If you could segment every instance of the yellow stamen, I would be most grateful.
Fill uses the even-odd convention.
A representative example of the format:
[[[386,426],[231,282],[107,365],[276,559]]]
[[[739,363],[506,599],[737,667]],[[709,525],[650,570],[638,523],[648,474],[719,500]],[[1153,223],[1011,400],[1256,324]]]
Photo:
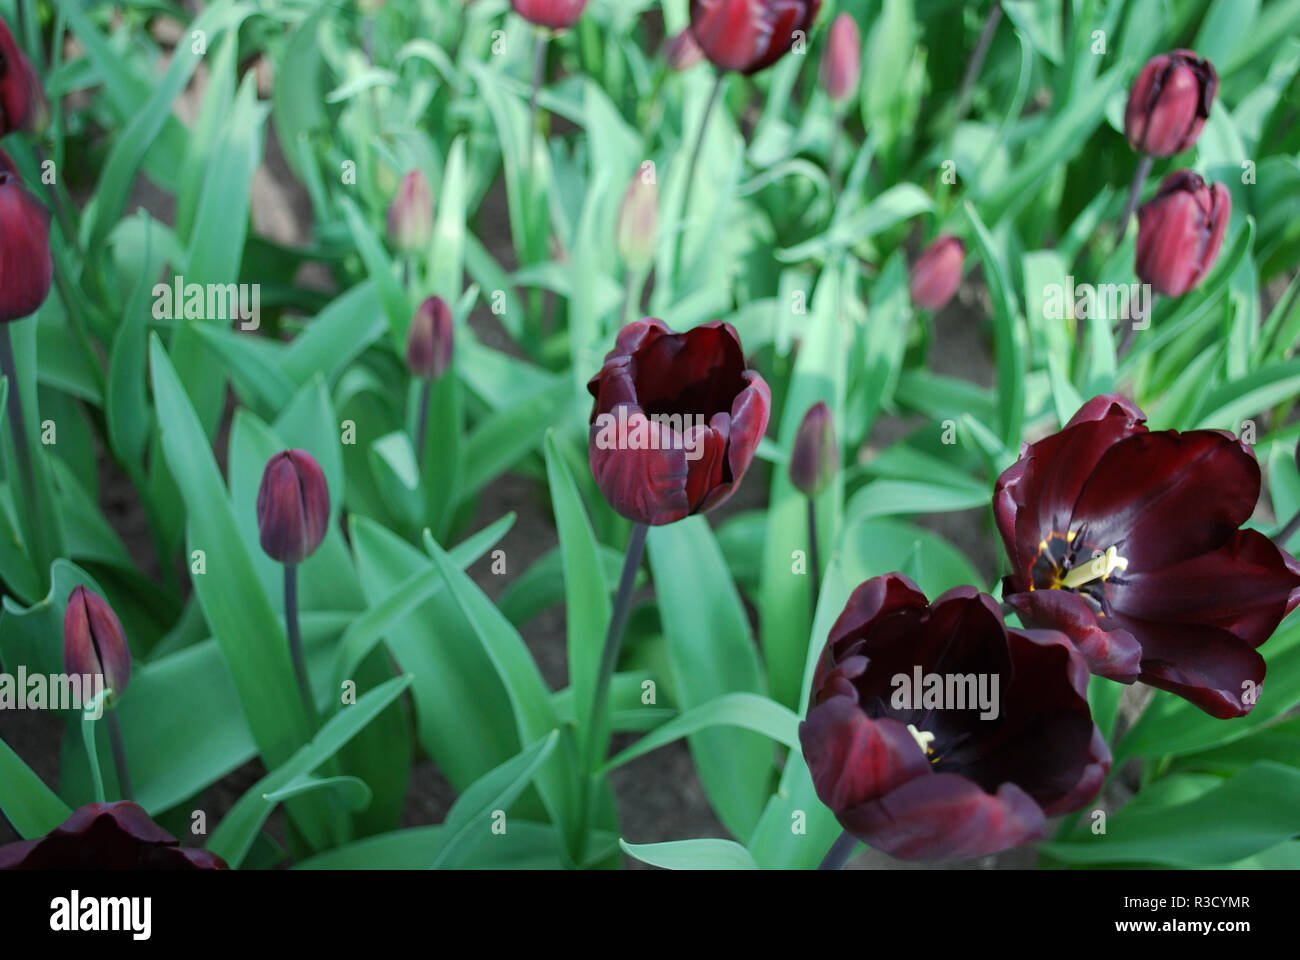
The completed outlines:
[[[1070,570],[1059,581],[1061,588],[1076,589],[1098,580],[1107,580],[1114,570],[1125,571],[1129,565],[1127,559],[1119,555],[1115,546],[1111,546],[1104,554],[1097,554],[1088,562]]]

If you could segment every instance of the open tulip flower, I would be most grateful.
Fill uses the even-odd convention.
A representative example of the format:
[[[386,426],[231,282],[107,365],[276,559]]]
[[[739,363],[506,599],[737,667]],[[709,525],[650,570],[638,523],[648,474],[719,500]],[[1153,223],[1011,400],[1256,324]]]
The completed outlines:
[[[725,501],[742,481],[767,427],[771,403],[769,386],[756,371],[747,369],[739,337],[729,323],[716,321],[676,334],[657,318],[648,318],[624,326],[599,373],[587,385],[595,400],[591,418],[589,451],[592,470],[600,489],[618,513],[641,524],[663,525],[709,509]]]
[[[1029,624],[1066,632],[1097,674],[1130,683],[1136,679],[1184,697],[1216,717],[1242,716],[1252,710],[1265,676],[1265,662],[1257,650],[1300,601],[1300,564],[1261,533],[1240,527],[1250,518],[1260,494],[1260,469],[1248,445],[1220,430],[1149,431],[1142,411],[1122,396],[1106,395],[1087,402],[1060,432],[1026,447],[1018,461],[997,480],[994,505],[998,527],[1013,567],[1004,587],[1005,598]]]
[[[814,676],[809,712],[798,733],[817,794],[851,835],[896,858],[929,860],[964,859],[999,852],[1043,836],[1048,817],[1081,808],[1096,795],[1111,765],[1109,750],[1091,718],[1087,699],[1088,669],[1064,635],[1053,631],[1007,629],[997,602],[972,587],[954,588],[931,603],[908,577],[895,573],[872,578],[859,586],[832,627]]]
[[[130,800],[114,803],[92,803],[80,808],[62,825],[44,837],[0,846],[0,870],[225,870],[228,865],[219,857],[203,849],[182,848],[176,838],[153,822],[143,808]]]

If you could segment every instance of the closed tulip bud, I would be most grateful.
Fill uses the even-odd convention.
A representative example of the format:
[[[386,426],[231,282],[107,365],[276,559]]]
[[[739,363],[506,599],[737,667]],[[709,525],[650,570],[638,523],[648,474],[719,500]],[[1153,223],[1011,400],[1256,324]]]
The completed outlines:
[[[390,241],[398,251],[411,252],[427,247],[431,240],[434,220],[434,202],[431,187],[422,170],[415,169],[405,175],[388,213],[388,230]]]
[[[48,295],[52,278],[52,263],[49,240],[49,212],[22,184],[7,155],[0,160],[0,322],[9,322],[29,316],[37,311]]]
[[[18,130],[30,130],[34,116],[34,111],[40,108],[44,95],[39,79],[31,63],[18,46],[6,23],[0,18],[0,138]]]
[[[775,63],[791,50],[800,34],[807,35],[821,7],[821,0],[690,0],[690,27],[705,56],[719,69],[754,74]]]
[[[668,44],[665,56],[669,68],[678,72],[684,72],[704,60],[704,53],[695,39],[690,29],[686,28],[676,35]]]
[[[1133,149],[1150,156],[1163,157],[1180,153],[1195,144],[1208,117],[1218,86],[1217,74],[1211,62],[1188,50],[1178,50],[1154,57],[1146,64],[1132,87],[1125,114],[1126,137]]]
[[[659,192],[653,164],[645,163],[633,179],[624,195],[619,213],[617,227],[617,244],[620,255],[628,267],[635,270],[647,268],[653,260],[658,235],[659,215]]]
[[[1140,209],[1136,264],[1137,276],[1158,292],[1173,297],[1179,297],[1197,285],[1214,265],[1221,248],[1231,212],[1231,197],[1224,184],[1207,185],[1200,176],[1190,171],[1177,171],[1165,179],[1155,197]]]
[[[950,235],[944,235],[935,240],[924,252],[912,267],[910,279],[911,298],[914,305],[932,311],[938,311],[946,305],[960,286],[964,268],[965,248],[959,239]]]
[[[790,461],[790,477],[794,486],[807,497],[815,497],[828,488],[840,466],[840,455],[831,410],[825,402],[818,402],[808,410],[797,432]]]
[[[847,13],[842,13],[833,21],[821,66],[821,81],[831,100],[839,102],[851,99],[857,92],[860,83],[862,43],[859,28],[855,19]]]
[[[82,586],[73,589],[65,611],[64,626],[64,659],[66,672],[73,675],[102,676],[105,688],[112,690],[114,701],[124,693],[130,681],[132,670],[131,652],[120,621],[104,598]]]
[[[516,13],[536,25],[556,30],[569,28],[578,20],[584,11],[587,0],[512,0],[512,5]]]
[[[268,463],[263,476],[257,500],[257,514],[261,544],[265,552],[276,561],[288,565],[299,564],[319,547],[327,531],[330,511],[330,496],[325,476],[318,462],[305,450],[288,450],[273,456]]]
[[[407,343],[407,365],[414,376],[429,380],[436,380],[442,377],[451,364],[454,347],[454,321],[452,313],[446,302],[440,297],[432,297],[425,300],[416,312],[409,329]]]

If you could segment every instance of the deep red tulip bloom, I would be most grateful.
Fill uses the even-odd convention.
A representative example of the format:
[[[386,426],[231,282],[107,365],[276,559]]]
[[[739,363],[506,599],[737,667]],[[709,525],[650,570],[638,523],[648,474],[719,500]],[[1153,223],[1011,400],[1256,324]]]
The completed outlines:
[[[834,427],[833,416],[828,405],[823,401],[819,401],[808,410],[797,431],[791,455],[789,468],[792,484],[806,496],[815,497],[825,490],[833,480],[840,467],[841,457]]]
[[[133,802],[122,801],[115,803],[92,803],[80,808],[61,826],[43,838],[0,846],[0,869],[19,870],[223,870],[229,868],[221,858],[205,850],[181,847],[174,837],[151,820],[145,810]]]
[[[22,184],[9,158],[5,156],[0,163],[0,322],[10,322],[35,314],[49,294],[52,277],[52,261],[49,242],[49,212]]]
[[[1078,809],[1097,795],[1112,762],[1103,736],[1092,721],[1087,699],[1088,667],[1064,636],[1054,631],[1007,629],[997,601],[971,587],[956,587],[931,603],[909,578],[897,572],[867,580],[856,589],[831,630],[815,672],[808,715],[798,732],[817,794],[846,830],[871,846],[899,858],[924,860],[963,859],[995,853],[1042,837],[1048,817]]]
[[[943,235],[936,239],[923,253],[912,267],[910,277],[910,291],[913,305],[933,312],[943,308],[955,294],[960,285],[964,271],[965,249],[961,240],[951,235]]]
[[[850,100],[857,92],[860,83],[862,42],[857,22],[850,14],[841,13],[836,18],[831,27],[821,66],[821,81],[830,98],[834,101]]]
[[[326,478],[317,460],[304,450],[288,450],[272,457],[266,467],[257,498],[257,514],[261,544],[265,552],[278,562],[290,565],[300,563],[318,548],[327,532],[330,510],[330,498]]]
[[[1136,262],[1136,275],[1159,293],[1178,298],[1199,284],[1217,260],[1231,214],[1231,195],[1222,183],[1208,184],[1196,173],[1184,170],[1173,173],[1165,179],[1154,198],[1140,209]]]
[[[1218,718],[1248,714],[1265,677],[1265,662],[1256,650],[1300,601],[1300,564],[1261,533],[1239,527],[1251,517],[1261,489],[1260,469],[1250,448],[1225,431],[1148,431],[1142,411],[1120,395],[1105,395],[1087,402],[1062,431],[1023,448],[1020,459],[996,481],[995,517],[1014,570],[1004,583],[1004,597],[1028,624],[1066,632],[1096,674],[1127,682],[1137,679],[1181,696]]]
[[[408,368],[414,376],[430,380],[436,380],[442,377],[451,365],[454,349],[454,319],[450,308],[442,298],[434,296],[425,300],[416,312],[409,329],[407,341],[407,360]]]
[[[773,64],[792,48],[798,31],[808,33],[821,7],[821,0],[690,0],[690,27],[705,56],[719,69],[754,74]]]
[[[632,521],[660,526],[709,509],[728,499],[742,480],[768,424],[771,402],[770,388],[758,373],[746,368],[740,339],[732,326],[719,320],[676,334],[657,318],[648,318],[623,327],[600,372],[587,385],[595,400],[591,418],[589,459],[596,482],[614,509]]]
[[[1134,150],[1155,157],[1171,156],[1189,149],[1199,138],[1217,91],[1219,80],[1212,63],[1188,49],[1152,57],[1141,71],[1131,90],[1125,114],[1125,135]]]
[[[27,57],[18,46],[7,24],[0,17],[0,138],[15,131],[27,128],[35,119],[35,115],[43,108],[44,94],[34,68]]]
[[[587,0],[512,0],[512,5],[517,13],[536,25],[558,30],[570,27],[578,20],[584,11]]]
[[[65,610],[64,627],[64,656],[65,668],[69,674],[102,676],[106,688],[113,690],[115,700],[124,693],[130,681],[132,670],[131,652],[121,622],[104,598],[82,586],[73,590]]]

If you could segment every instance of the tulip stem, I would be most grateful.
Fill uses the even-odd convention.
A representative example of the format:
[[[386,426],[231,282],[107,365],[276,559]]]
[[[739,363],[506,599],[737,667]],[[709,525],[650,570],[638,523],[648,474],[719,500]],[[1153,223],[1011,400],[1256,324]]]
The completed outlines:
[[[688,167],[681,216],[678,226],[677,253],[674,259],[674,268],[679,270],[684,249],[685,233],[684,223],[689,214],[696,173],[711,116],[724,85],[726,77],[724,72],[719,71],[702,116],[699,129]],[[674,273],[674,283],[679,282],[679,277]]]
[[[319,726],[319,717],[307,670],[299,622],[297,579],[297,564],[286,564],[284,583],[284,607],[290,650],[297,681],[310,726],[314,735]]]
[[[859,844],[858,838],[845,830],[830,848],[818,869],[823,870],[842,870],[850,859]]]
[[[819,598],[819,588],[821,572],[819,553],[816,510],[816,500],[812,497],[808,497],[809,557],[811,579],[811,612],[815,617]]]
[[[1127,231],[1129,223],[1138,204],[1142,189],[1150,174],[1154,161],[1152,157],[1144,155],[1139,162],[1130,189],[1123,215],[1120,221],[1116,241],[1117,248],[1122,242]]]
[[[0,327],[0,370],[8,382],[6,404],[19,476],[22,487],[25,504],[20,510],[20,514],[30,511],[32,537],[35,542],[26,545],[40,582],[44,585],[49,574],[48,563],[52,558],[45,557],[45,542],[42,523],[41,502],[38,494],[28,437],[9,323],[2,323]]]
[[[586,741],[589,745],[588,764],[592,768],[604,758],[599,755],[601,744],[597,743],[609,697],[609,689],[620,652],[623,633],[629,616],[634,585],[643,558],[648,530],[648,525],[637,523],[632,530],[605,641],[594,693],[590,718],[586,734]]]
[[[953,123],[954,129],[961,124],[970,108],[974,86],[981,72],[1003,13],[1000,3],[995,3],[989,13],[959,90],[956,113]]]
[[[535,148],[534,139],[537,133],[539,109],[539,95],[545,81],[549,36],[544,29],[538,28],[535,39],[533,80],[529,103],[529,138],[527,167],[531,172]]]
[[[120,795],[122,800],[134,800],[134,795],[120,722],[116,708],[108,710],[107,723],[116,770]]]
[[[1285,550],[1288,542],[1300,528],[1300,511],[1298,511],[1287,524],[1273,539],[1278,546]]]
[[[425,378],[421,391],[416,441],[417,459],[417,467],[423,464],[429,415],[431,403],[431,396],[432,380]]]

